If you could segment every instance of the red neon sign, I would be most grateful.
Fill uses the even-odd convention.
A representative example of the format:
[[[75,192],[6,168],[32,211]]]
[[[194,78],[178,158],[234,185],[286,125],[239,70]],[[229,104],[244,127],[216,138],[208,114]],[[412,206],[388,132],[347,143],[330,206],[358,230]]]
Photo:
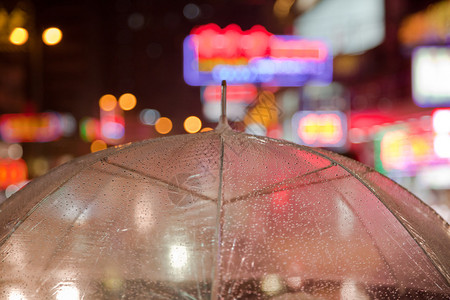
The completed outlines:
[[[0,189],[6,189],[9,185],[16,184],[20,183],[27,180],[28,171],[26,163],[23,159],[14,160],[10,159],[0,159]]]
[[[63,132],[62,123],[59,114],[48,112],[49,113],[33,114],[5,114],[0,117],[0,132],[3,140],[9,143],[26,142],[47,142],[55,140],[61,137]]]
[[[317,147],[341,147],[345,145],[347,131],[346,116],[341,112],[326,112],[328,111],[318,112],[301,111],[294,114],[292,120],[296,135],[293,140],[301,144]]]
[[[219,64],[240,65],[246,65],[251,59],[265,57],[275,58],[298,59],[314,61],[324,61],[328,55],[328,51],[324,44],[320,41],[298,40],[286,40],[270,33],[262,26],[256,25],[249,30],[243,31],[237,24],[232,24],[222,29],[217,24],[208,24],[194,29],[191,33],[196,44],[197,54],[199,59],[200,71],[210,71],[214,66]]]
[[[310,81],[325,83],[331,82],[332,74],[332,56],[326,45],[321,41],[307,40],[298,36],[276,35],[268,32],[264,27],[257,25],[245,31],[235,24],[230,25],[222,29],[216,23],[196,27],[185,39],[183,43],[183,66],[185,80],[188,84],[196,86],[205,86],[219,84],[224,79],[230,84],[240,85],[248,83],[263,83],[267,86],[301,86]]]
[[[256,99],[257,95],[257,89],[254,85],[248,84],[247,85],[233,86],[231,85],[227,87],[227,100],[230,102],[239,102],[250,103]],[[221,102],[221,86],[207,86],[204,90],[203,95],[203,99],[207,102]]]
[[[195,35],[195,40],[198,44],[198,56],[200,59],[207,58],[242,58],[246,59],[257,56],[265,56],[269,54],[269,39],[272,35],[262,26],[256,25],[249,30],[244,32],[238,25],[232,24],[222,29],[216,24],[203,25],[192,30],[191,34]]]

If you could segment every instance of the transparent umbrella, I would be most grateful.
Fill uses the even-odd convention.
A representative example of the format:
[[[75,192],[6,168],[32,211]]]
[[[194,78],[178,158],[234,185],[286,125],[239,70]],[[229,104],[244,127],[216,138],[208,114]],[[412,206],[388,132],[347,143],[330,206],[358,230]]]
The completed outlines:
[[[0,205],[0,298],[5,299],[337,299],[397,299],[401,298],[446,299],[450,298],[450,226],[425,204],[395,183],[366,166],[334,153],[293,144],[289,142],[235,132],[229,128],[223,117],[217,129],[206,133],[174,136],[143,141],[109,149],[76,159],[35,180]]]

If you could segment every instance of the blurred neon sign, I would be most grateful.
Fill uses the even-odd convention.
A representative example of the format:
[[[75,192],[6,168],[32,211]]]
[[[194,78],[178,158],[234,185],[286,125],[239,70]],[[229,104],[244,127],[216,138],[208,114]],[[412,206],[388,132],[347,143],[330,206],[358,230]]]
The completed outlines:
[[[248,84],[244,85],[240,85],[232,86],[227,87],[227,101],[230,102],[249,103],[253,102],[256,98],[258,93],[257,88],[253,85]],[[201,92],[202,98],[205,102],[221,102],[221,86],[216,85],[214,86],[209,86],[202,88]]]
[[[446,106],[450,105],[450,47],[421,47],[413,52],[412,63],[412,85],[413,99],[418,106],[425,107],[433,107]]]
[[[116,109],[111,111],[107,111],[101,110],[100,113],[100,133],[104,141],[109,144],[115,144],[120,143],[125,134],[125,122],[122,110]]]
[[[345,114],[339,111],[299,111],[292,116],[292,125],[294,132],[294,141],[300,144],[316,147],[341,147],[345,146],[347,138],[347,119]]]
[[[56,140],[63,135],[63,126],[61,117],[58,113],[48,112],[47,113],[33,114],[5,114],[0,117],[0,133],[3,140],[8,143],[29,142],[47,142]]]
[[[435,133],[433,145],[434,146],[434,150],[437,156],[443,158],[450,158],[450,109],[436,109],[432,115],[432,122],[434,133]]]
[[[303,39],[297,36],[288,36],[274,35],[266,31],[264,27],[257,25],[246,31],[234,24],[228,26],[223,29],[213,23],[196,28],[184,41],[184,79],[190,85],[199,86],[220,84],[221,80],[226,80],[231,84],[256,83],[262,83],[269,86],[300,86],[309,81],[314,81],[320,83],[330,83],[332,76],[332,56],[324,42]]]
[[[15,160],[11,159],[0,159],[0,188],[5,189],[9,186],[13,184],[17,184],[23,182],[27,180],[28,172],[27,166],[24,160],[22,159]]]
[[[375,166],[377,170],[383,173],[395,171],[403,171],[413,173],[421,165],[428,164],[435,160],[435,157],[432,145],[432,136],[431,132],[411,132],[411,128],[405,125],[401,125],[397,126],[393,126],[377,134],[375,141]]]
[[[386,127],[375,135],[374,142],[375,167],[379,172],[386,173],[395,173],[413,175],[420,168],[424,166],[428,166],[448,164],[450,156],[443,155],[446,153],[450,154],[447,149],[450,144],[450,139],[444,141],[438,137],[443,136],[448,136],[441,132],[437,132],[435,127],[433,131],[430,127],[424,126],[423,122],[406,122],[399,124]],[[433,127],[437,126],[434,119]]]
[[[100,126],[100,122],[98,119],[90,118],[85,118],[80,121],[79,129],[80,133],[80,137],[86,142],[91,142],[97,139],[101,139]]]

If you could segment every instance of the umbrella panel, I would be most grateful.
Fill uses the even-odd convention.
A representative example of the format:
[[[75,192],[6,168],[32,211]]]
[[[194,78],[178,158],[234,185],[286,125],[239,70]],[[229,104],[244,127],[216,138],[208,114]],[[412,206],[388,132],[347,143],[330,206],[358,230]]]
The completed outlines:
[[[114,167],[106,167],[99,163],[91,169],[81,173],[42,202],[32,215],[27,218],[2,247],[2,273],[0,277],[3,289],[23,290],[26,285],[37,294],[25,295],[31,297],[46,297],[65,290],[64,287],[73,286],[85,297],[94,297],[99,285],[109,294],[120,293],[127,282],[166,282],[161,290],[171,287],[176,291],[177,283],[195,282],[199,286],[201,295],[205,293],[202,289],[202,283],[210,281],[211,271],[213,235],[215,231],[215,218],[216,206],[212,202],[198,199],[188,207],[179,207],[167,197],[167,187],[136,174],[113,173]],[[86,176],[94,179],[86,182]],[[43,295],[40,291],[46,291]]]

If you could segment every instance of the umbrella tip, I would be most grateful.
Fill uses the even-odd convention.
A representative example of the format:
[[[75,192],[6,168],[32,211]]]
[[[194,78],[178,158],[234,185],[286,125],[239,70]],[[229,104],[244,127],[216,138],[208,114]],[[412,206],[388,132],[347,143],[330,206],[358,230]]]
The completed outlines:
[[[227,85],[226,80],[222,80],[221,87],[221,114],[218,125],[216,129],[218,129],[224,127],[229,127],[229,126],[226,114],[226,95]]]

